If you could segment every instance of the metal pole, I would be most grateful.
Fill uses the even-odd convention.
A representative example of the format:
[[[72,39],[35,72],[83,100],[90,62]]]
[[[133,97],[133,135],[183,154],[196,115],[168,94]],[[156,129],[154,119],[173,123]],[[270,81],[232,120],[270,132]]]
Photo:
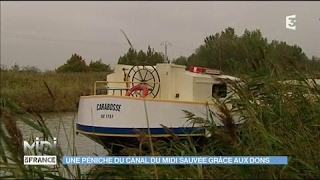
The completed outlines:
[[[168,62],[167,49],[167,45],[165,45],[165,53],[166,59]]]
[[[171,45],[171,43],[169,41],[165,41],[161,43],[161,46],[165,46],[165,56],[167,63],[169,61],[168,58],[167,51],[167,47]]]

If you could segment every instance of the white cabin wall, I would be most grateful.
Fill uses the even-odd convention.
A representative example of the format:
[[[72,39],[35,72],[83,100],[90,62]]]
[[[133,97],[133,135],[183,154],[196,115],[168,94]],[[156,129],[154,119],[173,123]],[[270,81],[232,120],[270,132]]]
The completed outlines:
[[[215,82],[215,80],[211,77],[196,77],[198,76],[194,77],[193,86],[194,91],[193,98],[194,101],[207,101],[212,99],[212,86]]]
[[[157,63],[156,68],[159,74],[160,78],[160,98],[163,99],[169,99],[169,95],[170,81],[170,77],[171,73],[169,73],[170,68],[169,65],[170,64],[158,64]]]
[[[117,64],[114,69],[114,73],[107,75],[108,87],[117,88],[126,88],[126,84],[124,82],[124,77],[123,70],[121,69],[125,68],[129,70],[126,70],[126,72],[127,74],[132,66],[128,65]],[[122,93],[118,90],[119,91],[114,91],[114,95],[116,95],[120,96],[121,94]],[[113,94],[113,91],[111,90],[109,90],[109,94]],[[123,96],[125,93],[125,91],[123,91],[122,94]],[[117,82],[122,82],[120,83],[115,83]]]
[[[193,100],[185,97],[187,96],[180,96],[185,93],[183,91],[184,87],[185,89],[184,85],[188,78],[192,78],[184,75],[185,71],[185,66],[170,64],[157,64],[157,71],[158,71],[161,78],[160,80],[161,84],[161,99],[176,100]],[[176,94],[179,94],[179,98],[176,98]],[[191,84],[188,85],[189,89]]]
[[[181,82],[185,82],[188,77],[183,77],[183,80],[181,77],[182,74],[184,74],[185,70],[186,67],[181,65],[170,64],[171,79],[170,99],[173,98],[171,99],[177,100],[181,100],[182,98],[180,96],[181,88]],[[179,96],[177,99],[176,95],[179,94]]]
[[[176,100],[187,101],[193,101],[193,87],[192,89],[193,83],[193,76],[191,76],[187,73],[189,72],[184,71],[183,73],[178,74],[177,79],[177,84],[179,84],[179,86],[177,86],[177,93],[179,94],[179,98],[176,98]]]
[[[132,66],[128,65],[123,65],[117,64],[119,65],[116,65],[114,69],[114,73],[108,75],[107,77],[107,81],[123,81],[124,79],[124,75],[122,69],[125,68],[129,70],[126,70],[126,72],[127,74]],[[110,85],[111,87],[116,86],[116,87],[120,86],[118,87],[124,87],[125,89],[125,84],[123,83],[118,84],[120,83],[115,84],[117,83],[111,83]]]

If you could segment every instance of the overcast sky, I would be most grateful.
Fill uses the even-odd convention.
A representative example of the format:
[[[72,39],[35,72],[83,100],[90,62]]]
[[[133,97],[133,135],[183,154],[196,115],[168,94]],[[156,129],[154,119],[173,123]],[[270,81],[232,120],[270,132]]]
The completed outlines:
[[[11,67],[15,62],[22,66],[37,66],[42,69],[54,69],[62,65],[74,52],[84,57],[86,61],[102,59],[106,63],[115,64],[120,56],[128,50],[129,46],[120,30],[123,29],[129,37],[135,48],[146,50],[149,44],[157,51],[164,51],[164,47],[159,45],[164,41],[170,41],[172,46],[168,47],[168,58],[175,58],[181,55],[188,56],[201,44],[206,36],[219,32],[230,26],[235,28],[237,34],[242,34],[245,28],[250,30],[260,29],[265,37],[270,40],[275,39],[285,41],[291,44],[298,44],[310,58],[313,55],[320,56],[320,2],[214,2],[145,2],[102,2],[79,1],[71,2],[8,2],[1,1],[1,63]],[[297,31],[285,29],[285,16],[297,14]]]

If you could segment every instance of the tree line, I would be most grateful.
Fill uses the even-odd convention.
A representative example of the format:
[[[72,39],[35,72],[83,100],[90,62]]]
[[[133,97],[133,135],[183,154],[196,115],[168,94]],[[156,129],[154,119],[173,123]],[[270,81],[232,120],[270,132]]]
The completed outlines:
[[[256,30],[250,31],[246,29],[241,36],[236,35],[234,29],[229,27],[220,33],[206,37],[202,45],[196,49],[194,53],[187,57],[182,56],[173,60],[173,63],[188,66],[199,66],[211,68],[220,69],[224,72],[246,74],[250,72],[270,73],[270,71],[278,70],[278,74],[284,75],[292,70],[320,72],[320,58],[313,56],[310,60],[298,45],[288,45],[286,42],[274,40],[270,42],[263,36],[260,30]]]
[[[163,53],[161,52],[156,52],[153,47],[152,49],[149,45],[146,52],[145,52],[141,50],[138,52],[134,49],[130,47],[127,53],[119,57],[118,62],[118,64],[135,65],[139,65],[143,64],[150,65],[155,65],[158,63],[162,63],[165,61],[165,57]]]
[[[290,45],[283,41],[274,40],[270,41],[265,37],[263,36],[261,31],[257,29],[251,31],[246,29],[242,35],[236,35],[234,28],[229,27],[219,33],[205,37],[202,45],[197,48],[194,53],[187,57],[183,56],[171,60],[174,64],[185,65],[187,70],[191,66],[196,66],[217,69],[229,74],[238,75],[238,74],[247,75],[251,73],[269,74],[283,77],[290,76],[296,71],[303,72],[313,72],[315,73],[320,72],[320,58],[314,56],[309,59],[302,49],[302,48],[297,45]],[[156,52],[149,47],[146,53],[129,48],[128,52],[119,58],[118,64],[137,65],[145,64],[152,65],[159,63],[164,62],[165,58],[162,53]]]
[[[251,72],[260,73],[268,73],[276,71],[275,74],[287,75],[294,70],[309,72],[320,72],[320,58],[313,56],[310,60],[298,45],[290,45],[285,42],[276,40],[269,41],[262,34],[259,29],[250,31],[246,29],[242,35],[236,35],[234,28],[229,27],[219,33],[205,37],[203,44],[198,47],[189,57],[182,56],[171,60],[174,64],[184,65],[188,68],[191,66],[198,66],[210,68],[219,69],[226,73],[235,74],[247,74]],[[138,51],[130,47],[127,52],[118,58],[118,64],[137,65],[154,65],[164,62],[166,58],[162,52],[157,52],[152,48],[149,45],[146,52],[142,50]],[[55,69],[56,72],[108,72],[112,71],[110,64],[103,63],[101,59],[97,61],[91,61],[87,65],[84,58],[77,54],[74,54],[62,65]],[[38,68],[34,66],[21,68],[16,64],[9,70],[18,71],[26,71],[41,72]],[[1,67],[2,70],[6,68]]]
[[[107,64],[103,63],[101,59],[97,61],[90,61],[90,62],[87,66],[85,59],[81,56],[77,54],[72,54],[71,58],[66,61],[66,63],[60,66],[56,69],[56,72],[98,72],[108,72],[112,71],[110,64]]]
[[[110,64],[106,64],[102,62],[102,59],[96,61],[92,61],[91,60],[89,64],[86,63],[85,59],[81,56],[75,53],[76,54],[72,54],[70,58],[62,65],[55,69],[55,72],[59,73],[78,72],[110,72],[113,70],[110,66]],[[7,68],[6,66],[2,65],[1,66],[1,70],[6,71],[10,71],[29,72],[38,73],[42,72],[38,67],[34,66],[26,66],[20,67],[16,62],[15,65],[11,66],[11,68]]]

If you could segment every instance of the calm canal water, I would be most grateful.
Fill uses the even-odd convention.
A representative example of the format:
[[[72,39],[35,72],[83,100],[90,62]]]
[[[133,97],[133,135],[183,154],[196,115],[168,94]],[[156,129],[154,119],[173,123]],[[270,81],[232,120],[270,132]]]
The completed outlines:
[[[76,118],[77,113],[48,113],[46,114],[41,114],[45,120],[48,127],[50,129],[53,136],[57,137],[57,143],[61,148],[65,156],[66,155],[72,155],[72,152],[69,151],[73,149],[73,143],[75,143],[76,148],[78,156],[90,156],[90,155],[94,156],[95,154],[103,156],[103,155],[107,155],[107,151],[100,145],[81,134],[75,135],[73,128],[75,129],[75,124]],[[24,137],[24,140],[28,141],[32,135],[34,137],[42,137],[42,134],[23,123],[18,122],[18,125],[20,128]],[[81,165],[81,170],[87,170],[91,167],[87,165]],[[64,126],[60,122],[60,129],[59,126],[59,121],[63,122]],[[68,139],[70,144],[68,146]],[[75,137],[73,141],[73,136]]]
[[[41,114],[45,120],[45,121],[53,136],[57,137],[58,143],[66,155],[72,155],[68,151],[69,147],[68,146],[68,139],[70,141],[70,145],[73,146],[73,139],[75,126],[74,122],[76,121],[76,117],[77,113],[50,113],[46,114]],[[102,146],[98,144],[81,134],[76,135],[74,140],[78,155],[91,155],[96,154],[101,155],[105,155],[108,153],[104,150]],[[23,140],[29,140],[31,133],[35,137],[42,137],[42,134],[38,132],[29,126],[23,123],[18,123],[19,126],[22,132],[25,139]],[[59,123],[61,119],[64,125],[64,127],[61,122],[59,130]],[[65,128],[66,132],[65,133],[64,129]]]

